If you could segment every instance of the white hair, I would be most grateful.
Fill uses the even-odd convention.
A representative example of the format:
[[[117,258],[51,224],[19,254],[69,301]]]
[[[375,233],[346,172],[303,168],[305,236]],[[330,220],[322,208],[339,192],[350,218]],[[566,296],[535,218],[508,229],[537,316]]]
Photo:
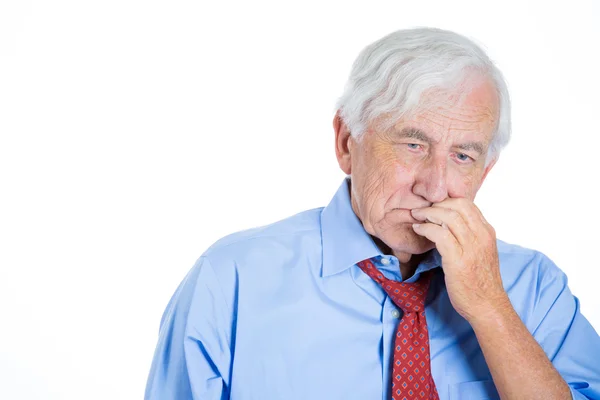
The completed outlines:
[[[510,101],[507,86],[501,73],[481,48],[471,40],[454,32],[433,28],[418,28],[396,31],[365,47],[355,61],[343,94],[337,102],[336,108],[354,138],[360,139],[369,124],[383,114],[392,116],[389,129],[396,119],[427,106],[421,100],[421,96],[425,91],[458,87],[473,72],[491,80],[496,88],[499,104],[499,113],[494,135],[489,147],[485,164],[498,157],[501,151],[509,142],[511,130],[510,123]]]

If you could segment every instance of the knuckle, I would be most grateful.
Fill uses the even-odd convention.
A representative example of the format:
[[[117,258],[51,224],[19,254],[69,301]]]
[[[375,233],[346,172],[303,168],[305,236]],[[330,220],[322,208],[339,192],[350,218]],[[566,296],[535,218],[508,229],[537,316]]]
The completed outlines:
[[[457,222],[461,219],[461,215],[455,210],[450,210],[450,217],[453,222]]]
[[[444,239],[449,239],[453,236],[451,232],[448,230],[444,230],[443,234],[442,235]]]

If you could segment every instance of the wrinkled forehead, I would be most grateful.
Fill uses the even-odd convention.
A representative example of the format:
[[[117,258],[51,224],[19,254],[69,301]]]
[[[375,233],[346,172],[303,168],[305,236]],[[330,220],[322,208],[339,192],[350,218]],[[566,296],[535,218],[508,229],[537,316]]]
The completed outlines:
[[[499,98],[497,89],[491,79],[475,76],[470,76],[452,86],[432,88],[427,90],[422,93],[416,106],[409,111],[408,114],[420,114],[424,112],[437,112],[441,113],[456,112],[462,114],[466,117],[482,116],[486,116],[495,121],[499,118]]]
[[[491,79],[471,76],[466,78],[454,85],[429,89],[421,93],[418,102],[400,115],[389,113],[378,118],[374,125],[379,130],[397,129],[401,126],[410,123],[420,123],[448,130],[452,129],[465,132],[470,131],[477,132],[491,140],[491,137],[496,130],[499,118],[499,98],[497,89]]]

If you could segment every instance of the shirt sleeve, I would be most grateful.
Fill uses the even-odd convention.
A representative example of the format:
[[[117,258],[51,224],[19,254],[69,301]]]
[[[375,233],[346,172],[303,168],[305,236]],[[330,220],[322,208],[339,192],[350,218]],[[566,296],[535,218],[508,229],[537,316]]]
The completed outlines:
[[[168,304],[161,321],[159,337],[146,386],[145,400],[229,400],[228,388],[230,371],[232,314],[228,312],[223,293],[208,258],[201,257],[181,283]]]
[[[579,300],[571,292],[567,284],[567,276],[547,257],[543,255],[541,268],[542,274],[536,295],[538,299],[535,307],[533,333],[534,338],[538,341],[557,370],[569,385],[574,399],[585,399],[600,400],[600,338],[587,319],[581,314]]]

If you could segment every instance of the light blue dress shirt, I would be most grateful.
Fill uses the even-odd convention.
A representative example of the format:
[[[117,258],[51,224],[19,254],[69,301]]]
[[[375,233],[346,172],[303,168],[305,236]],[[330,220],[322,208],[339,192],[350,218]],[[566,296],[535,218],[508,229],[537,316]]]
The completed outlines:
[[[233,234],[218,241],[202,255],[175,292],[162,317],[159,337],[145,392],[145,400],[243,400],[388,399],[394,334],[402,313],[379,286],[355,264],[372,257],[378,268],[390,279],[401,280],[398,260],[393,256],[383,254],[363,228],[351,207],[346,179],[327,207],[306,211],[271,225]],[[600,337],[580,312],[579,303],[569,290],[565,274],[544,254],[497,240],[503,284],[517,313],[570,387],[575,399],[600,399]],[[434,248],[408,281],[415,281],[425,270],[436,269],[425,308],[430,336],[431,371],[441,399],[493,399],[499,396],[472,328],[451,306],[445,286],[440,254]]]

